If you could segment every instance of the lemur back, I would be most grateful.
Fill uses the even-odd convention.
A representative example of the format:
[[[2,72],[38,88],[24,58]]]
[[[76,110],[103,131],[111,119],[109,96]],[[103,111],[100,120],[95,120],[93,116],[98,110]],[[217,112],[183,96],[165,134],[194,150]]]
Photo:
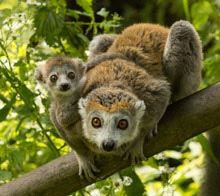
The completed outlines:
[[[130,52],[136,54],[136,57],[141,56],[138,58],[144,58],[145,62],[145,67],[142,63],[141,65],[151,74],[157,76],[157,74],[161,75],[161,68],[160,69],[158,67],[161,67],[162,64],[162,59],[167,37],[168,35],[169,29],[155,24],[148,24],[145,23],[141,24],[136,24],[131,26],[127,28],[119,35],[117,37],[113,43],[108,50],[108,52],[118,52],[123,53],[125,54]],[[154,66],[155,68],[157,66],[156,70],[152,70]]]
[[[173,24],[170,30],[159,25],[149,24],[139,24],[133,25],[125,29],[115,40],[108,50],[110,52],[118,52],[124,54],[146,70],[151,75],[156,78],[166,77],[166,79],[170,82],[172,90],[172,101],[175,101],[191,94],[198,89],[201,79],[201,67],[203,58],[201,42],[198,34],[190,23],[185,21],[180,21]]]

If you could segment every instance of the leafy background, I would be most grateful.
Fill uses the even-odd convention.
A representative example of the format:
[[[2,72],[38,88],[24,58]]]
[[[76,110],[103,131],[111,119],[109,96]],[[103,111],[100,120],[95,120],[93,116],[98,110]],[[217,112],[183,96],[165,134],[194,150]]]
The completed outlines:
[[[48,111],[49,101],[46,92],[42,91],[33,79],[34,69],[49,57],[58,54],[63,54],[74,57],[79,57],[86,61],[86,51],[89,41],[95,35],[99,33],[113,33],[118,32],[125,27],[136,22],[151,22],[169,26],[177,20],[183,19],[192,22],[200,35],[203,45],[204,56],[203,79],[201,86],[203,88],[218,81],[220,77],[220,28],[219,24],[220,12],[220,0],[214,0],[207,1],[201,0],[181,0],[173,1],[151,0],[147,1],[143,0],[136,1],[128,0],[92,0],[45,0],[1,0],[0,7],[0,136],[0,184],[6,183],[70,151],[68,147],[56,132],[48,117]],[[134,195],[165,196],[176,195],[192,196],[198,194],[203,164],[203,151],[210,151],[209,146],[205,137],[201,135],[188,141],[183,145],[157,155],[135,167],[126,169],[103,181],[93,184],[71,195]]]

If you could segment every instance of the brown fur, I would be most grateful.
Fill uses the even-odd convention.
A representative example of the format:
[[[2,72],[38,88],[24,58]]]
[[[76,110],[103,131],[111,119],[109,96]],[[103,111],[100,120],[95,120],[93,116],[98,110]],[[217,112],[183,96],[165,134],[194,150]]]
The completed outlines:
[[[155,76],[161,76],[162,70],[162,58],[165,45],[169,30],[168,28],[163,27],[159,25],[151,24],[147,24],[139,24],[133,25],[125,29],[122,34],[117,37],[115,41],[109,49],[108,52],[121,53],[130,58],[139,65],[143,67],[151,74]]]
[[[142,51],[144,55],[150,55],[157,56],[156,60],[157,59],[158,63],[161,63],[163,53],[166,41],[168,35],[169,29],[161,26],[159,25],[152,24],[148,24],[144,23],[145,24],[136,24],[129,27],[124,30],[116,39],[108,50],[108,52],[116,52],[119,50],[123,50],[124,47],[128,48],[129,47],[139,49]],[[125,51],[127,50],[126,48]]]

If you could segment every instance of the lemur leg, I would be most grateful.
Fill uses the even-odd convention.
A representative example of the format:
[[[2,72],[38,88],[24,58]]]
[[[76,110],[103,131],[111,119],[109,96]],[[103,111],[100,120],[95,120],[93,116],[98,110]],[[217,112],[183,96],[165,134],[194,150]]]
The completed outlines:
[[[73,125],[73,127],[68,127],[68,128],[65,132],[67,136],[69,146],[71,146],[75,153],[78,161],[79,169],[79,175],[81,178],[85,178],[89,181],[94,180],[92,179],[97,179],[96,173],[101,171],[96,167],[95,162],[95,154],[86,146],[82,140],[81,129],[81,122],[79,121],[78,120],[77,124]]]
[[[54,107],[52,102],[50,109],[49,110],[50,115],[50,119],[57,131],[61,137],[65,140],[66,140],[68,139],[66,134],[65,131],[64,127],[62,127],[60,123],[59,124],[57,118],[56,114],[55,105]]]
[[[163,57],[163,67],[168,79],[171,83],[172,87],[172,101],[178,100],[191,94],[196,91],[199,86],[201,77],[201,68],[203,56],[202,53],[202,48],[199,36],[195,29],[189,22],[185,21],[178,21],[171,26],[166,43],[164,52]]]
[[[80,120],[80,117],[77,111],[78,109],[77,100],[73,103],[72,103],[69,101],[68,101],[57,106],[56,110],[56,114],[58,123],[62,126],[67,127],[75,123],[79,120]]]
[[[131,160],[131,164],[134,165],[142,161],[147,159],[144,154],[144,148],[143,150],[145,140],[149,141],[150,140],[156,135],[157,129],[157,125],[154,126],[156,127],[151,126],[154,128],[149,128],[143,127],[139,129],[141,129],[140,132],[139,136],[134,140],[131,146],[128,147],[130,148],[126,150],[123,156],[124,160]]]
[[[95,162],[94,160],[95,156],[85,145],[82,141],[81,141],[79,132],[81,132],[81,126],[79,121],[72,125],[65,128],[58,123],[56,114],[55,113],[54,108],[56,107],[51,107],[50,110],[50,117],[57,130],[59,133],[73,150],[74,150],[78,163],[79,167],[79,175],[81,178],[85,178],[89,181],[93,180],[91,179],[96,179],[97,177],[94,173],[101,171],[95,166]]]
[[[125,154],[124,158],[125,160],[130,159],[132,164],[134,165],[142,161],[147,159],[144,154],[143,148],[144,146],[144,142],[145,140],[148,141],[150,140],[157,135],[157,123],[152,129],[148,128],[151,131],[147,131],[143,128],[142,127],[141,133],[138,138],[134,141],[132,146],[131,147]]]
[[[125,159],[130,158],[132,162],[132,163],[136,163],[142,160],[146,159],[143,152],[143,147],[145,139],[149,140],[156,134],[157,130],[157,125],[159,121],[163,115],[169,103],[170,97],[170,92],[169,83],[165,80],[156,79],[152,79],[148,81],[141,86],[141,88],[137,91],[136,91],[138,96],[139,95],[142,99],[146,107],[144,115],[142,118],[142,120],[138,126],[139,132],[138,136],[137,137],[129,148],[125,154]]]
[[[97,179],[97,176],[94,174],[100,172],[100,171],[95,165],[95,154],[91,152],[91,151],[81,144],[79,145],[84,148],[78,149],[75,148],[76,159],[77,157],[79,168],[79,175],[81,178],[85,178],[89,181],[94,180],[92,179]]]
[[[136,138],[132,145],[130,146],[128,150],[124,153],[123,158],[125,160],[130,160],[132,165],[134,165],[140,162],[141,161],[146,160],[146,158],[144,154],[143,149],[145,137],[144,134],[142,137],[138,136],[140,137]]]

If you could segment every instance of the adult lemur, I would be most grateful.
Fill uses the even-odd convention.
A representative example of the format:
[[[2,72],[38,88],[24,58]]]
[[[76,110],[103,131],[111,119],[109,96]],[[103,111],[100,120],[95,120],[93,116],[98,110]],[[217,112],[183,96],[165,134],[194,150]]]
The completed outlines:
[[[82,157],[94,167],[94,155],[99,154],[117,154],[130,159],[135,163],[145,158],[143,152],[143,144],[146,136],[149,138],[156,133],[156,126],[170,102],[175,101],[192,93],[198,88],[200,81],[202,57],[201,43],[198,35],[191,24],[185,21],[179,21],[172,26],[170,30],[159,25],[147,24],[136,24],[127,28],[111,42],[101,41],[106,39],[111,40],[109,35],[102,35],[95,38],[91,43],[91,57],[87,64],[87,80],[83,88],[82,97],[79,102],[79,110],[82,120],[84,142],[86,147],[92,152],[89,157]],[[108,48],[99,46],[106,43],[110,47],[100,55],[97,48]],[[87,172],[89,177],[93,177],[92,169],[88,172],[82,168],[83,172]]]
[[[79,176],[85,176],[88,180],[96,177],[95,173],[99,171],[95,164],[95,156],[100,154],[109,155],[117,155],[130,160],[134,163],[144,159],[143,148],[144,140],[147,136],[149,140],[156,132],[158,122],[164,113],[169,103],[175,101],[192,93],[198,88],[200,81],[200,72],[202,60],[202,53],[200,40],[198,35],[191,24],[185,21],[180,21],[173,24],[170,30],[159,25],[147,24],[136,24],[125,29],[121,34],[115,35],[100,35],[93,40],[90,45],[90,57],[86,65],[86,80],[80,92],[82,97],[79,101],[79,111],[82,122],[82,128],[80,121],[73,127],[63,126],[56,114],[52,112],[53,119],[57,128],[75,151],[79,164]]]

